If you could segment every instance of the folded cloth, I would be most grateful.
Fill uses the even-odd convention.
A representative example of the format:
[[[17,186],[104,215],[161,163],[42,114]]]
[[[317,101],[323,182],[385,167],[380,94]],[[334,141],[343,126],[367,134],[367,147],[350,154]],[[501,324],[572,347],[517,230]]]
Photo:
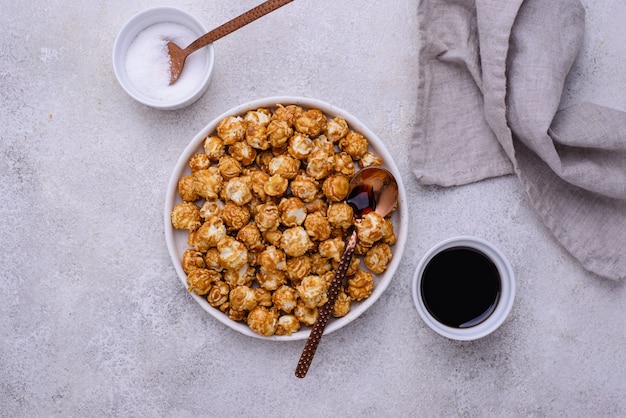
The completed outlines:
[[[582,44],[584,29],[584,9],[578,0],[421,0],[419,6],[420,42],[417,131],[413,141],[412,168],[422,185],[454,186],[515,172],[540,217],[556,238],[586,269],[606,278],[620,280],[626,276],[626,113],[587,103],[560,110],[561,98],[567,76]]]

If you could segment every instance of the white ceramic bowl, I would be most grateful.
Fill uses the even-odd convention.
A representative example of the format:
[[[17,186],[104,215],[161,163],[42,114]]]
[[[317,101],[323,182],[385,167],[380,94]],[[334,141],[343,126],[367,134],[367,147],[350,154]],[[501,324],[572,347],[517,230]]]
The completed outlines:
[[[375,275],[375,286],[371,296],[361,302],[353,302],[349,313],[341,318],[331,318],[325,330],[325,335],[350,323],[362,314],[379,299],[390,283],[400,263],[406,242],[408,229],[408,210],[405,190],[400,173],[391,155],[385,147],[383,141],[354,116],[330,104],[314,99],[286,96],[261,99],[240,105],[216,117],[197,134],[183,152],[174,169],[168,186],[164,214],[164,225],[167,246],[178,276],[183,286],[187,290],[186,275],[181,266],[182,254],[188,248],[186,231],[175,230],[171,225],[170,214],[173,207],[181,201],[177,191],[178,180],[184,175],[190,174],[188,163],[190,156],[203,151],[203,141],[208,134],[215,132],[218,122],[227,116],[245,114],[246,111],[261,108],[274,108],[276,104],[295,104],[307,108],[318,108],[328,116],[336,116],[344,118],[348,123],[351,129],[364,135],[369,140],[370,148],[385,161],[383,166],[393,174],[398,184],[398,208],[392,215],[397,242],[392,248],[393,258],[384,274]],[[189,293],[208,313],[229,327],[251,337],[283,341],[307,339],[310,333],[310,327],[305,327],[290,336],[277,336],[263,337],[253,332],[246,324],[230,320],[225,314],[210,305],[204,298],[193,293]]]
[[[176,24],[183,26],[193,33],[180,38],[180,34],[172,32],[178,39],[171,39],[182,48],[207,32],[203,24],[194,17],[181,9],[163,6],[150,8],[138,13],[125,23],[115,39],[112,56],[114,72],[122,88],[133,98],[143,104],[157,109],[170,110],[183,108],[197,101],[205,92],[209,85],[212,73],[214,61],[214,50],[213,45],[209,45],[195,52],[188,57],[182,74],[175,84],[164,89],[152,90],[132,82],[133,77],[129,76],[127,64],[128,53],[133,43],[142,32],[151,27],[158,25]],[[183,39],[188,44],[183,44],[179,39]],[[148,67],[152,64],[147,62]]]
[[[467,236],[461,236],[448,239],[431,248],[423,257],[417,266],[412,285],[412,294],[414,302],[420,316],[428,326],[441,335],[451,339],[464,341],[475,340],[487,336],[497,329],[506,319],[512,308],[515,295],[515,283],[513,271],[508,261],[502,252],[496,247],[483,239]],[[501,288],[499,300],[495,309],[487,319],[477,325],[466,328],[456,328],[445,325],[432,316],[426,307],[421,295],[421,283],[424,270],[433,257],[445,250],[454,247],[467,247],[477,250],[487,256],[495,265],[498,270],[501,281]]]

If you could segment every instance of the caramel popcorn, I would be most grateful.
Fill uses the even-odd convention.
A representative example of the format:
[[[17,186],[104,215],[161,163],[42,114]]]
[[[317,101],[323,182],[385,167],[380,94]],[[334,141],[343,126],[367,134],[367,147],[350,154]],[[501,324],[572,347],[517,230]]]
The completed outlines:
[[[261,251],[265,248],[262,242],[260,232],[258,228],[255,224],[249,223],[238,230],[236,238],[243,243],[247,248],[249,250],[253,252]]]
[[[182,259],[182,267],[184,272],[189,275],[191,271],[197,269],[206,267],[205,261],[202,252],[191,249],[187,249],[183,254]]]
[[[227,315],[231,320],[239,322],[240,321],[244,321],[246,318],[246,312],[244,311],[239,311],[234,309],[229,305],[231,305],[229,301],[228,301],[221,304],[218,309]]]
[[[206,268],[216,271],[221,272],[223,269],[222,265],[219,262],[219,252],[216,247],[212,248],[208,248],[204,253],[204,257]]]
[[[320,253],[320,252],[312,254],[310,257],[311,263],[311,273],[321,275],[331,270],[332,268],[331,260]],[[327,245],[332,248],[332,254],[336,250],[336,246],[329,244]],[[329,251],[325,253],[331,253]],[[319,252],[319,246],[318,249]]]
[[[208,155],[204,153],[197,153],[192,156],[189,161],[189,166],[192,172],[192,173],[201,170],[207,169],[211,166],[211,162]]]
[[[293,122],[295,130],[310,137],[316,137],[326,129],[327,123],[326,117],[319,109],[310,109],[296,115]]]
[[[255,222],[260,231],[265,231],[277,229],[280,224],[280,214],[277,205],[272,201],[266,203],[259,206],[256,213],[254,217]]]
[[[318,316],[319,312],[318,307],[308,308],[302,300],[298,299],[296,306],[294,310],[294,314],[301,324],[308,326],[312,326],[315,322]]]
[[[396,237],[394,232],[393,223],[390,218],[385,218],[382,227],[382,235],[383,233],[382,239],[384,243],[391,245],[395,244],[396,240]]]
[[[219,260],[221,265],[227,269],[239,269],[247,262],[248,254],[247,250],[244,244],[243,244],[232,237],[227,235],[220,240],[217,244],[217,248],[219,252]]]
[[[282,238],[282,233],[283,232],[278,229],[274,229],[272,230],[263,231],[262,233],[263,239],[269,244],[278,247],[280,247],[280,243]]]
[[[300,164],[300,160],[294,158],[289,155],[284,154],[271,158],[268,166],[268,170],[272,176],[279,175],[284,178],[289,180],[293,179],[298,175],[299,171]]]
[[[206,297],[208,302],[214,307],[218,307],[228,301],[229,296],[230,288],[227,284],[222,281],[217,280],[212,284]]]
[[[247,315],[247,322],[249,327],[258,334],[264,336],[270,336],[274,334],[277,328],[279,315],[277,310],[274,308],[268,308],[261,306],[257,306]]]
[[[280,310],[286,313],[291,313],[295,308],[298,295],[296,290],[292,286],[282,285],[273,293],[272,297],[272,301],[274,305]]]
[[[349,179],[344,176],[340,174],[329,176],[323,183],[322,189],[328,201],[333,202],[339,202],[345,199],[349,193],[350,185]]]
[[[278,206],[282,224],[288,227],[292,227],[302,225],[307,215],[306,207],[303,201],[297,197],[283,198]]]
[[[339,148],[345,152],[349,155],[355,160],[359,160],[367,151],[368,147],[368,142],[366,138],[362,135],[351,130],[344,138],[339,141]]]
[[[349,313],[351,304],[350,305],[351,300],[350,296],[346,292],[345,288],[342,287],[339,292],[337,298],[333,307],[332,316],[337,318],[345,316]]]
[[[245,174],[250,178],[251,184],[251,189],[254,195],[258,197],[263,200],[266,198],[265,185],[268,181],[270,176],[267,173],[257,169],[252,169],[250,170],[246,170]]]
[[[217,167],[223,179],[228,180],[237,177],[241,174],[243,168],[241,164],[238,160],[233,157],[229,155],[224,155],[226,156],[221,157],[218,163]]]
[[[275,197],[279,197],[283,195],[287,189],[289,185],[288,180],[280,175],[272,175],[264,185],[264,191],[266,195]]]
[[[294,283],[298,284],[304,277],[310,274],[312,267],[311,257],[304,255],[302,256],[292,257],[288,259],[286,263],[287,267],[286,271],[289,279]]]
[[[232,288],[239,286],[251,286],[255,278],[255,269],[248,264],[244,264],[243,266],[238,269],[227,269],[223,274],[223,281],[227,284]]]
[[[314,147],[311,154],[318,153],[325,154],[329,160],[334,161],[335,149],[335,145],[330,141],[323,135],[321,135],[314,139],[313,143]]]
[[[331,284],[335,274],[335,271],[329,271],[321,275],[320,276],[320,277],[326,285],[328,289],[329,286],[330,287]]]
[[[257,156],[255,162],[258,167],[262,172],[267,173],[269,172],[268,165],[269,167],[269,163],[274,156],[273,152],[270,150],[265,151],[257,152]]]
[[[323,214],[327,213],[328,205],[326,201],[322,198],[316,198],[316,199],[310,202],[306,202],[305,207],[306,205],[307,213],[311,213],[320,212]]]
[[[310,239],[306,229],[300,226],[294,226],[296,227],[289,228],[284,231],[281,240],[281,247],[289,257],[294,257],[301,256],[305,254],[313,247],[313,243]]]
[[[339,203],[334,203],[329,206],[327,212],[327,217],[330,225],[335,228],[347,229],[353,225],[354,213],[353,208],[348,204],[344,202]]]
[[[372,246],[374,244],[372,244],[357,240],[357,244],[355,248],[354,254],[357,255],[365,255],[369,250]]]
[[[222,190],[222,198],[227,201],[231,201],[240,206],[242,206],[248,203],[252,200],[252,191],[251,187],[252,183],[250,177],[240,176],[228,180]]]
[[[308,235],[315,241],[324,241],[330,237],[331,229],[330,224],[327,218],[320,212],[315,212],[308,215],[307,216],[304,222],[304,226]]]
[[[251,146],[246,142],[238,142],[228,147],[228,154],[240,162],[243,167],[248,166],[254,163],[256,159],[257,155],[257,151]]]
[[[370,246],[383,237],[383,226],[384,220],[380,215],[372,211],[362,216],[361,221],[356,223],[357,232],[359,241],[365,245]]]
[[[268,138],[267,129],[265,125],[259,124],[250,124],[247,128],[245,136],[247,143],[253,148],[260,150],[267,150],[270,146]]]
[[[289,105],[285,106],[278,104],[272,116],[272,120],[279,120],[287,122],[290,127],[293,127],[295,117],[302,113],[304,110],[300,106],[296,105]]]
[[[241,311],[249,311],[253,309],[257,304],[256,294],[254,290],[248,286],[242,285],[243,286],[238,286],[232,289],[230,292],[229,298],[232,308]]]
[[[279,317],[277,327],[275,333],[277,335],[284,335],[288,336],[298,331],[301,327],[300,322],[296,316],[291,314],[287,314]]]
[[[257,300],[257,305],[267,307],[269,308],[273,306],[273,303],[272,298],[273,292],[268,291],[262,288],[254,288],[256,300]]]
[[[224,202],[218,199],[206,199],[200,209],[200,215],[204,220],[211,216],[221,216],[221,211],[224,206]]]
[[[339,261],[343,252],[345,248],[345,243],[341,237],[337,237],[335,238],[331,238],[324,241],[319,244],[318,249],[319,254],[323,257],[337,261]]]
[[[213,199],[218,198],[223,184],[223,179],[218,168],[214,167],[207,168],[209,169],[195,171],[193,175],[195,192],[201,197],[207,199]]]
[[[294,196],[298,197],[304,202],[310,202],[314,201],[317,197],[319,192],[319,185],[317,181],[313,178],[307,175],[299,174],[291,183],[291,190]]]
[[[221,157],[225,155],[225,145],[223,140],[216,136],[209,136],[204,140],[203,147],[205,153],[212,162],[217,162]]]
[[[315,275],[309,275],[302,279],[301,283],[296,288],[300,301],[302,301],[307,308],[321,307],[327,300],[326,292],[328,287],[325,281],[322,277]]]
[[[200,208],[194,202],[183,202],[176,205],[171,212],[171,219],[173,227],[177,229],[184,229],[190,232],[194,231],[201,226]]]
[[[275,272],[284,271],[286,268],[286,257],[285,253],[281,250],[270,244],[265,250],[261,252],[258,258],[258,262],[261,268],[267,272]]]
[[[327,122],[324,132],[326,136],[331,142],[335,143],[346,136],[349,131],[348,123],[343,118],[335,117]]]
[[[381,166],[382,164],[382,159],[371,152],[365,152],[361,157],[359,161],[359,165],[363,168],[369,167],[372,166]]]
[[[244,119],[248,124],[248,125],[253,124],[258,124],[266,126],[270,123],[272,115],[271,111],[266,108],[259,108],[259,109],[246,112]]]
[[[356,274],[348,278],[348,292],[351,298],[356,301],[360,301],[369,297],[372,293],[374,285],[374,282],[372,274],[366,271],[359,269]]]
[[[308,136],[301,133],[296,133],[289,139],[289,143],[288,150],[289,154],[295,158],[301,160],[306,160],[314,148],[314,143]]]
[[[338,173],[351,178],[354,174],[356,170],[355,171],[355,166],[354,161],[351,156],[344,152],[341,152],[334,155],[334,171]]]
[[[316,151],[311,153],[308,159],[308,164],[306,170],[306,174],[312,177],[317,180],[320,180],[325,178],[333,172],[334,166],[334,158],[328,156],[326,152],[322,151]]]
[[[386,270],[388,265],[392,258],[392,252],[391,248],[388,244],[384,243],[379,243],[374,245],[371,249],[367,251],[364,258],[365,266],[372,272],[376,274],[381,274]]]
[[[180,196],[182,200],[192,202],[199,199],[199,195],[196,193],[194,185],[194,177],[190,175],[182,177],[178,182],[178,191]]]
[[[187,276],[188,291],[193,292],[199,295],[205,295],[209,292],[211,284],[215,281],[220,279],[219,273],[214,271],[202,268],[198,268],[191,271]]]
[[[262,288],[269,291],[273,291],[277,289],[282,285],[286,284],[286,273],[282,271],[267,271],[261,267],[257,272],[256,279],[260,286]]]
[[[195,238],[195,242],[200,243],[207,248],[216,247],[219,241],[226,236],[226,228],[221,218],[215,216],[211,216],[204,221],[204,222],[197,231]]]
[[[396,240],[392,221],[371,212],[355,223],[353,208],[345,202],[357,164],[361,167],[382,164],[382,160],[368,149],[368,141],[364,136],[352,130],[342,117],[329,118],[317,109],[305,109],[299,106],[278,104],[273,110],[264,108],[249,111],[242,115],[226,117],[218,123],[215,131],[204,138],[201,150],[190,157],[188,163],[191,174],[182,175],[178,182],[178,193],[181,200],[171,211],[172,227],[188,232],[187,248],[182,255],[181,264],[187,278],[188,290],[206,298],[207,302],[233,320],[247,323],[252,331],[262,336],[279,335],[289,336],[306,326],[312,326],[319,314],[318,308],[327,303],[327,291],[345,247],[346,231],[355,225],[358,238],[355,254],[348,267],[346,285],[341,288],[332,311],[333,318],[347,315],[352,304],[371,296],[375,283],[373,274],[380,274],[386,270],[392,258],[391,246]]]
[[[231,201],[228,201],[224,206],[221,212],[221,217],[230,230],[238,230],[242,228],[247,225],[251,217],[249,210],[244,206],[238,204]]]
[[[225,145],[231,145],[237,142],[239,142],[245,139],[246,131],[246,123],[243,118],[236,116],[229,116],[218,123],[216,129],[218,137],[223,141]]]
[[[287,121],[281,120],[272,120],[267,127],[268,140],[273,148],[280,148],[286,146],[288,143],[289,139],[293,134],[293,130]]]

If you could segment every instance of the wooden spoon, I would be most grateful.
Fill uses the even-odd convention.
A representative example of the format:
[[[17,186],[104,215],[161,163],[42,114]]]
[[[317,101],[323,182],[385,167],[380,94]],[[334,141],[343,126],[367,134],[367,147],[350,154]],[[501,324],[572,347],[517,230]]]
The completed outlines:
[[[290,2],[294,0],[268,0],[256,7],[225,23],[197,39],[184,49],[172,42],[167,43],[171,66],[170,73],[170,85],[174,84],[179,77],[183,69],[187,56],[201,48],[206,46],[248,24]]]

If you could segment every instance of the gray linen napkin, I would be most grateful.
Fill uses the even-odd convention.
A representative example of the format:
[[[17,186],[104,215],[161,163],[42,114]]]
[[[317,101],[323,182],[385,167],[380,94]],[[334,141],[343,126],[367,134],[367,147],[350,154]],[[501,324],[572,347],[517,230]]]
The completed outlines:
[[[559,110],[566,77],[579,51],[584,34],[584,9],[578,0],[421,0],[418,8],[421,38],[418,99],[418,130],[413,141],[412,168],[422,185],[454,186],[515,172],[540,217],[556,238],[585,268],[601,276],[615,280],[626,278],[626,113],[586,103]]]

